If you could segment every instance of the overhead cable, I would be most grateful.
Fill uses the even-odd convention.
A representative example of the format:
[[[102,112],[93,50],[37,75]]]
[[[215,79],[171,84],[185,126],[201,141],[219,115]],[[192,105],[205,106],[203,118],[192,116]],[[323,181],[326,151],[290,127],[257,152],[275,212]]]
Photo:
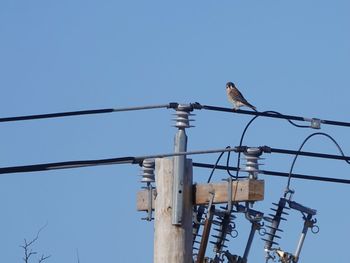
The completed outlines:
[[[350,127],[350,122],[346,122],[329,120],[324,120],[316,118],[310,118],[299,116],[292,115],[278,114],[269,111],[265,112],[259,112],[243,110],[237,109],[239,110],[232,110],[232,108],[226,108],[214,106],[206,105],[201,105],[199,104],[201,109],[224,112],[251,115],[267,117],[272,118],[276,118],[289,120],[300,121],[310,122],[316,126],[318,122],[323,124],[339,126]]]
[[[5,167],[0,168],[0,174],[6,174],[28,172],[33,172],[53,170],[64,169],[80,168],[84,167],[105,165],[122,164],[141,164],[143,160],[148,159],[158,158],[162,158],[176,156],[192,155],[201,154],[206,154],[222,152],[236,151],[236,148],[224,148],[226,149],[203,150],[183,152],[170,153],[162,154],[149,155],[133,157],[125,157],[102,159],[91,160],[71,161],[59,162],[38,164],[30,165],[19,166]]]
[[[270,153],[276,153],[293,155],[297,154],[303,156],[314,157],[327,159],[342,160],[346,161],[350,161],[350,156],[345,156],[343,152],[342,155],[327,154],[314,152],[303,151],[291,150],[275,148],[270,148],[268,149],[272,152]]]
[[[296,161],[298,156],[299,156],[302,149],[306,142],[313,137],[319,135],[319,136],[323,136],[329,138],[336,146],[338,150],[344,158],[345,156],[345,155],[339,144],[337,142],[333,137],[326,133],[321,132],[317,132],[310,135],[303,141],[295,155],[289,173],[288,182],[287,180],[286,192],[289,192],[290,190],[291,175]],[[345,160],[349,165],[350,163],[350,162],[347,158],[347,160]]]
[[[83,110],[75,111],[61,112],[44,114],[30,115],[19,116],[11,117],[6,117],[0,118],[0,122],[9,122],[29,120],[42,119],[55,118],[62,117],[75,116],[84,115],[101,114],[117,112],[133,111],[140,110],[154,109],[165,108],[176,108],[178,104],[172,102],[172,103],[156,105],[140,106],[133,107],[115,108],[96,109],[92,110]]]
[[[317,181],[330,182],[335,183],[350,184],[350,180],[346,179],[335,178],[325,177],[316,176],[301,174],[297,174],[293,173],[290,175],[292,178],[299,179],[310,180]],[[194,167],[205,168],[213,169],[215,166],[215,169],[222,170],[226,170],[228,169],[232,171],[237,171],[237,167],[229,167],[221,165],[216,165],[204,163],[200,163],[194,162],[193,165]],[[259,170],[259,174],[275,176],[288,178],[290,173],[272,171],[268,170]]]
[[[256,119],[261,115],[256,115],[249,121],[243,130],[243,132],[242,132],[239,144],[239,147],[241,147],[243,143],[244,138],[247,131],[250,126],[254,121]],[[286,119],[289,123],[296,127],[301,128],[309,128],[309,126],[305,125],[300,125],[295,123],[291,120],[290,119]],[[282,114],[276,111],[266,111],[261,113],[271,113],[275,114],[279,116],[282,116]],[[237,164],[238,169],[240,166],[240,162],[241,152],[238,153]],[[236,172],[236,178],[237,180],[239,176],[239,168]],[[230,155],[228,155],[227,162],[227,166],[228,164]],[[232,176],[230,172],[228,171],[229,175]]]
[[[0,174],[5,174],[25,172],[31,172],[64,169],[79,168],[91,166],[122,164],[130,163],[131,164],[141,164],[143,160],[148,159],[171,157],[176,156],[191,155],[195,155],[217,153],[221,153],[217,161],[217,165],[220,160],[221,156],[226,152],[244,152],[247,148],[246,146],[236,147],[232,147],[228,146],[225,148],[221,149],[203,150],[199,150],[183,152],[156,154],[151,155],[122,157],[102,159],[88,160],[69,161],[48,163],[29,165],[6,167],[0,168]],[[294,155],[296,154],[304,156],[325,158],[350,161],[350,156],[340,155],[334,155],[311,152],[288,150],[275,148],[271,148],[267,146],[261,146],[262,151],[266,153],[277,153],[290,154]],[[229,167],[228,164],[224,167]],[[233,169],[226,169],[231,171]],[[213,173],[215,169],[211,172]],[[210,177],[211,179],[212,173]]]
[[[43,114],[29,115],[18,116],[10,117],[4,117],[0,118],[0,122],[9,122],[29,120],[42,119],[63,117],[85,115],[98,114],[102,114],[116,112],[143,110],[151,109],[168,108],[176,109],[180,103],[175,102],[171,102],[166,104],[152,105],[130,107],[112,108],[95,109],[89,110],[84,110],[61,112]],[[257,112],[253,111],[241,110],[239,109],[234,111],[230,108],[219,107],[215,106],[207,105],[202,105],[197,102],[188,104],[194,109],[201,110],[201,109],[208,110],[251,115],[267,117],[274,118],[284,119],[288,120],[292,124],[296,126],[303,126],[290,121],[299,121],[312,122],[310,127],[314,128],[318,128],[319,124],[323,123],[324,124],[340,126],[350,127],[350,123],[346,122],[329,120],[324,120],[316,118],[310,118],[292,115],[287,115],[278,113],[274,111]]]
[[[114,158],[94,160],[74,161],[58,162],[48,163],[29,165],[18,166],[6,167],[0,168],[0,174],[24,173],[29,172],[47,171],[52,170],[66,169],[79,168],[95,166],[104,165],[120,164],[135,163],[135,157],[122,157],[120,158]]]

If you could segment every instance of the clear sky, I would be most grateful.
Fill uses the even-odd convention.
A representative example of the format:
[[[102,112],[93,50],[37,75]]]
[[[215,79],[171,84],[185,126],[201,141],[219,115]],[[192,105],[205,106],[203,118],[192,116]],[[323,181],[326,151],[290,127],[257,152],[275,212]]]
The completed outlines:
[[[0,117],[74,110],[169,103],[173,101],[187,103],[198,101],[203,104],[229,107],[225,92],[225,82],[234,81],[247,99],[261,111],[274,110],[284,113],[326,119],[349,121],[350,51],[350,2],[345,0],[329,1],[273,1],[79,1],[32,1],[0,0]],[[52,256],[47,262],[75,262],[78,249],[81,263],[104,262],[152,262],[153,250],[153,224],[139,219],[145,215],[136,211],[135,196],[140,187],[138,165],[120,165],[100,167],[7,175],[0,176],[0,262],[20,262],[23,255],[20,246],[25,238],[33,238],[40,227],[47,224],[34,248],[37,252]],[[1,124],[0,149],[1,167],[70,160],[91,159],[169,152],[173,151],[173,137],[176,131],[172,126],[172,110],[154,110]],[[296,191],[294,200],[317,210],[320,233],[307,235],[300,262],[348,262],[349,217],[348,204],[350,187],[346,185],[294,180],[291,185]],[[188,130],[189,150],[220,148],[237,145],[242,130],[250,117],[241,115],[197,110],[196,127]],[[266,145],[279,148],[297,149],[305,137],[314,131],[307,129],[297,129],[285,121],[260,118],[254,123],[247,133],[245,144],[252,146]],[[294,172],[350,179],[349,167],[345,162],[304,158],[297,160]],[[300,214],[292,213],[288,221],[282,224],[284,231],[280,244],[284,250],[294,252],[303,223]],[[254,208],[268,213],[272,202],[278,202],[286,183],[285,179],[261,176],[266,182],[265,200],[256,204]],[[242,254],[248,235],[249,223],[240,215],[237,221],[238,238],[231,239],[228,249],[235,254]],[[265,153],[264,169],[288,172],[293,157]],[[331,134],[342,146],[346,154],[350,155],[349,128],[324,126],[321,131]],[[316,137],[306,145],[305,150],[338,154],[335,146],[326,139]],[[263,262],[263,243],[257,235],[250,256],[250,262]],[[195,181],[205,181],[210,171],[203,169],[194,169]],[[215,163],[216,155],[194,156],[195,161]],[[214,182],[224,178],[227,174],[218,172],[214,177]],[[237,161],[234,155],[232,165]]]

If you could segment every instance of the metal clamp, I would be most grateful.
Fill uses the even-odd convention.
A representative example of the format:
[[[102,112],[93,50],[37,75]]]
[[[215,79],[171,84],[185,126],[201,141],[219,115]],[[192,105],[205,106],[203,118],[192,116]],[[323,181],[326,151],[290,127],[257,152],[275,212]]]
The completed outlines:
[[[321,129],[321,120],[316,118],[312,118],[311,121],[311,128],[316,129]]]
[[[228,182],[227,193],[228,199],[226,213],[230,214],[232,210],[232,198],[233,190],[232,181],[233,183],[232,177],[230,177],[225,180],[226,181]]]
[[[147,208],[147,217],[141,219],[143,220],[152,221],[154,219],[152,215],[153,211],[153,196],[155,193],[155,189],[149,182],[147,185],[148,207]]]
[[[304,121],[310,122],[310,128],[317,129],[321,129],[321,126],[322,120],[317,118],[304,118]]]

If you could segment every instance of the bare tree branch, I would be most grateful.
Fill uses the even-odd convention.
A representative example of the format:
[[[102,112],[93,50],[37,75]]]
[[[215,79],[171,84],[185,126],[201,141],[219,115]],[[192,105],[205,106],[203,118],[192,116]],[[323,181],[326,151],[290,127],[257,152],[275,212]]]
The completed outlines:
[[[38,263],[41,263],[50,257],[51,257],[51,255],[45,256],[43,255],[45,254],[42,254],[40,260],[39,258]]]
[[[39,229],[35,237],[36,238],[34,238],[28,242],[27,239],[24,239],[24,244],[19,246],[24,249],[24,257],[22,258],[25,263],[29,263],[30,261],[31,256],[35,255],[39,252],[33,251],[33,249],[31,247],[38,239],[41,231],[49,224],[47,223]],[[45,260],[51,256],[52,255],[46,256],[43,253],[37,262],[41,263]]]

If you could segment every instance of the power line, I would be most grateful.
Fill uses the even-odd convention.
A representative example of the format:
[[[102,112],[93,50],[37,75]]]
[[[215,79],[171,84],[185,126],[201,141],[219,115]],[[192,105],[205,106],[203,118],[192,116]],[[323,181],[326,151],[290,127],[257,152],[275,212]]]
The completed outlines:
[[[172,103],[156,105],[140,106],[133,107],[115,108],[109,108],[89,110],[70,111],[66,112],[61,112],[44,114],[30,115],[19,116],[11,117],[6,117],[0,118],[0,122],[9,122],[29,120],[43,119],[63,117],[74,116],[86,115],[99,114],[103,114],[117,112],[131,111],[151,109],[168,108],[176,108],[178,104],[172,102]]]
[[[252,115],[259,116],[274,118],[285,119],[289,120],[302,121],[314,123],[312,122],[318,122],[329,125],[342,126],[346,127],[350,127],[350,123],[348,122],[337,121],[329,120],[325,120],[314,118],[310,118],[292,115],[278,114],[273,113],[268,111],[266,112],[259,112],[243,110],[238,109],[238,110],[233,111],[232,108],[226,108],[214,106],[206,105],[200,105],[201,109],[224,112],[233,113]]]
[[[189,155],[206,154],[222,152],[237,151],[237,148],[224,148],[226,149],[203,150],[183,152],[170,153],[150,155],[141,156],[133,157],[123,157],[103,159],[88,160],[72,161],[58,162],[38,164],[30,165],[18,166],[6,167],[0,168],[0,174],[22,173],[27,172],[35,172],[52,170],[65,169],[80,168],[92,166],[108,165],[119,164],[141,164],[143,160],[147,159],[162,158],[168,157]]]
[[[32,172],[65,169],[80,168],[84,167],[105,165],[122,164],[140,164],[146,159],[163,158],[168,157],[190,155],[195,155],[216,153],[235,152],[243,152],[249,147],[243,146],[239,147],[227,147],[222,149],[202,150],[191,151],[183,152],[158,154],[139,156],[132,156],[112,158],[103,159],[87,160],[70,161],[47,163],[30,165],[18,166],[6,167],[0,168],[0,174],[6,174],[26,172]],[[315,157],[332,159],[343,160],[350,160],[350,156],[334,155],[311,152],[298,151],[274,148],[271,148],[267,146],[261,146],[262,151],[266,153],[277,152],[275,153],[289,154],[293,155],[297,154],[303,156]],[[224,167],[228,167],[228,165]]]
[[[135,157],[122,157],[120,158],[114,158],[94,160],[73,161],[59,162],[47,163],[30,165],[18,166],[6,167],[0,168],[0,174],[24,173],[29,172],[34,172],[54,170],[65,169],[79,168],[95,166],[103,165],[122,164],[131,164],[135,162]]]
[[[335,183],[350,184],[350,180],[344,179],[325,177],[316,176],[301,174],[296,174],[294,173],[290,175],[292,178],[299,179],[318,181],[330,182]],[[216,165],[204,163],[199,163],[195,162],[193,163],[192,163],[194,167],[205,168],[222,170],[226,170],[228,169],[232,171],[237,171],[237,167],[229,167],[221,165]],[[259,170],[259,174],[269,175],[273,176],[284,177],[288,178],[289,177],[289,173],[279,172],[267,170]],[[244,171],[244,169],[242,170],[240,171]]]
[[[241,147],[243,143],[244,137],[247,131],[250,126],[260,115],[256,115],[248,122],[242,132],[239,144],[239,147]],[[290,119],[286,119],[290,124],[296,127],[301,128],[310,128],[310,126],[306,125],[300,125],[295,123],[291,120]],[[282,114],[276,111],[266,111],[262,113],[270,113],[282,116]],[[240,166],[240,160],[241,152],[238,153],[237,164],[238,169]],[[236,172],[236,178],[237,180],[239,176],[239,168]],[[228,164],[230,155],[228,155],[227,162],[227,166]],[[228,173],[232,178],[232,174],[231,174],[228,169]]]
[[[350,161],[350,156],[340,155],[327,154],[314,152],[302,151],[291,150],[275,148],[269,148],[272,154],[273,153],[279,153],[284,154],[295,155],[297,154],[303,156],[313,157],[329,159],[341,160]]]
[[[318,133],[314,133],[308,136],[302,143],[294,157],[290,170],[286,190],[287,191],[289,192],[290,188],[291,176],[294,166],[298,156],[300,155],[300,152],[303,147],[308,140],[313,137],[318,135],[327,137],[328,138],[334,143],[339,151],[343,157],[345,156],[340,146],[333,137],[325,133],[317,132]],[[350,164],[349,160],[344,160],[349,164]]]
[[[97,114],[104,114],[108,113],[117,112],[131,111],[152,109],[167,108],[176,109],[180,104],[175,102],[171,102],[166,104],[152,105],[130,107],[118,108],[108,108],[88,110],[71,111],[63,112],[50,113],[46,114],[26,115],[21,116],[7,117],[0,118],[0,122],[9,122],[29,120],[43,119],[63,117],[86,115]],[[202,105],[197,102],[188,104],[194,109],[200,110],[202,109],[214,111],[243,114],[259,116],[274,118],[285,119],[292,123],[292,124],[296,126],[301,126],[291,122],[293,120],[298,121],[302,121],[311,122],[312,125],[316,125],[315,127],[311,126],[311,127],[316,128],[318,123],[339,126],[350,127],[350,122],[345,122],[329,120],[325,120],[314,118],[308,118],[299,116],[282,114],[272,111],[259,112],[243,110],[238,110],[234,111],[230,108],[216,107],[218,106]]]

